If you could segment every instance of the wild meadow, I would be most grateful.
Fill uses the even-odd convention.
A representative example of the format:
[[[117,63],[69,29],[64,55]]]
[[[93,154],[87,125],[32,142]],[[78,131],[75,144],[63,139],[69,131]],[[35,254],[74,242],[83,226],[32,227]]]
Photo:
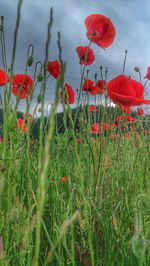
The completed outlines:
[[[65,77],[67,66],[62,56],[62,50],[67,48],[61,45],[62,33],[58,32],[56,43],[58,50],[58,58],[52,62],[50,56],[53,52],[50,46],[52,37],[51,30],[56,19],[51,8],[50,16],[47,26],[47,36],[45,42],[45,57],[42,62],[34,62],[34,48],[31,43],[27,49],[26,66],[23,73],[15,73],[14,68],[22,5],[22,0],[18,0],[18,5],[12,52],[12,56],[8,61],[5,38],[5,21],[2,15],[0,26],[1,57],[3,68],[0,69],[0,98],[1,104],[0,147],[0,266],[27,266],[66,265],[79,266],[133,266],[150,265],[150,114],[144,114],[144,104],[150,104],[150,100],[144,98],[144,90],[150,79],[150,70],[149,66],[145,76],[140,72],[140,68],[136,66],[137,81],[125,75],[127,52],[126,50],[123,67],[116,77],[109,78],[107,69],[100,67],[92,80],[88,77],[90,66],[96,58],[94,51],[96,45],[101,49],[108,49],[115,39],[116,31],[112,21],[106,16],[99,14],[91,14],[85,18],[86,36],[87,46],[76,46],[76,56],[80,59],[77,67],[81,68],[81,75],[78,90],[74,89],[72,84],[66,82]],[[56,79],[55,96],[49,117],[44,117],[45,94],[48,79]],[[30,108],[35,100],[33,96],[37,86],[40,86],[40,92],[37,98],[34,112],[30,115]],[[63,106],[63,112],[60,120],[56,110],[59,103]],[[18,106],[22,101],[25,105],[24,113],[18,113]],[[34,69],[34,77],[30,76],[28,72],[30,68]],[[72,104],[76,104],[76,108],[72,110]],[[40,115],[36,118],[37,111]]]

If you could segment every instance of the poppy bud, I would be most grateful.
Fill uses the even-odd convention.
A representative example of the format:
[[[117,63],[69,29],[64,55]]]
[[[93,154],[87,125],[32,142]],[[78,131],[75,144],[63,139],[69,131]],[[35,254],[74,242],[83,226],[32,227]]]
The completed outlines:
[[[89,71],[89,69],[86,70],[87,74],[87,78],[88,77]]]
[[[33,62],[33,56],[29,56],[27,60],[27,64],[29,67],[32,66]]]
[[[95,82],[97,82],[97,75],[99,74],[95,73],[94,78],[95,78]]]
[[[136,66],[134,68],[135,73],[136,72],[140,72],[140,68]]]
[[[39,73],[37,76],[37,81],[41,82],[43,80],[43,76],[42,73]]]
[[[37,102],[40,103],[41,103],[42,99],[41,95],[39,94],[37,98]]]

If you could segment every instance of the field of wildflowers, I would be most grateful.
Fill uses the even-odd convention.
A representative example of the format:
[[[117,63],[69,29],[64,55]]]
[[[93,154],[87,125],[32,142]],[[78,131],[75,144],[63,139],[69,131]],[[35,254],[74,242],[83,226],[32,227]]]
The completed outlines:
[[[96,44],[100,49],[109,49],[115,38],[115,26],[111,20],[102,14],[91,14],[85,18],[84,24],[87,30],[87,46],[79,45],[76,49],[76,55],[79,59],[79,64],[81,68],[81,77],[78,89],[74,90],[72,84],[64,82],[66,65],[62,57],[61,33],[57,35],[58,59],[51,61],[49,55],[51,37],[51,31],[53,24],[53,9],[50,10],[50,17],[47,27],[47,38],[45,44],[45,57],[42,62],[34,62],[34,46],[30,44],[27,51],[26,67],[23,73],[14,73],[14,66],[22,4],[22,0],[19,0],[18,6],[11,62],[8,67],[5,39],[4,19],[1,15],[0,34],[3,67],[0,71],[0,79],[1,93],[0,97],[2,118],[0,128],[0,265],[27,266],[66,265],[79,266],[105,266],[150,265],[150,131],[150,116],[144,114],[143,104],[150,104],[150,99],[144,99],[144,90],[146,85],[150,80],[150,67],[147,68],[147,72],[143,80],[139,67],[135,67],[138,80],[125,75],[125,69],[127,53],[126,50],[123,68],[117,76],[110,80],[107,71],[100,67],[99,72],[92,81],[88,76],[90,65],[94,63],[95,57],[94,48]],[[44,111],[46,86],[49,78],[56,79],[55,96],[50,115],[45,120]],[[33,103],[33,97],[37,84],[41,87],[34,111],[31,115],[29,111]],[[57,120],[57,107],[59,102],[63,105],[63,112],[61,121]],[[18,106],[21,101],[25,102],[26,107],[23,113],[18,114]],[[29,67],[35,69],[33,78],[28,73]],[[36,111],[40,111],[40,119],[35,119]],[[75,102],[77,107],[74,111],[71,107]],[[137,107],[136,111],[131,110],[133,106]]]

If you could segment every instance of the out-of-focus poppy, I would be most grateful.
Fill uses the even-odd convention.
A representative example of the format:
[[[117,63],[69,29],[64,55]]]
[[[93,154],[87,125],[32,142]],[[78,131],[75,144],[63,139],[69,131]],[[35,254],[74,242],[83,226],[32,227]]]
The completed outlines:
[[[27,125],[26,124],[22,119],[18,118],[17,121],[16,127],[21,129],[22,133],[25,134],[26,134],[27,130]]]
[[[126,113],[126,114],[130,114],[131,112],[131,110],[130,106],[119,105],[120,107],[120,111]]]
[[[100,131],[100,125],[99,124],[95,122],[95,123],[92,124],[91,129],[91,133],[94,134],[98,134]]]
[[[27,115],[27,120],[28,118],[30,124],[31,123],[33,122],[33,117],[30,113]],[[22,115],[23,119],[25,116],[24,112]]]
[[[102,126],[104,131],[108,131],[109,129],[109,125],[107,123],[103,122]]]
[[[9,75],[6,74],[4,70],[0,69],[0,86],[3,86],[7,83],[11,81],[10,80]]]
[[[147,68],[146,76],[143,78],[150,80],[150,67]]]
[[[96,112],[97,110],[98,109],[94,106],[93,105],[89,106],[88,110],[92,112]]]
[[[103,94],[105,89],[106,89],[107,84],[105,80],[98,80],[95,86],[98,88],[97,93],[97,94],[102,95]]]
[[[88,79],[84,79],[84,82],[82,86],[82,90],[85,91],[90,91],[94,85],[94,82],[92,80]]]
[[[124,121],[125,119],[126,118],[122,115],[120,115],[115,118],[115,122],[118,123],[120,121]]]
[[[66,182],[68,180],[68,176],[63,176],[65,177],[61,177],[59,181],[62,183]]]
[[[75,101],[75,94],[71,86],[67,83],[64,85],[64,89],[61,93],[61,101],[65,104],[73,104]]]
[[[131,122],[136,122],[136,118],[134,117],[132,117],[128,115],[127,117],[126,115],[126,121]]]
[[[140,116],[144,115],[144,110],[140,108],[137,108],[137,115]]]

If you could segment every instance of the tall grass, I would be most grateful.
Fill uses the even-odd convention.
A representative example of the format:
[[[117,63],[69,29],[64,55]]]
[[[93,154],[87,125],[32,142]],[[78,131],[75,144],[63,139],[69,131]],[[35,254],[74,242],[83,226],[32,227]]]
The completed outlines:
[[[94,119],[100,119],[104,121],[112,121],[112,116],[107,105],[104,109],[98,108],[98,117],[89,113],[86,117],[85,108],[82,112],[78,109],[75,119],[80,116],[79,132],[76,132],[74,120],[70,107],[64,104],[64,117],[65,131],[60,135],[55,128],[56,109],[58,104],[60,91],[63,87],[66,66],[61,57],[60,33],[58,38],[59,57],[62,69],[60,77],[56,85],[56,93],[54,103],[46,130],[44,120],[44,102],[47,74],[45,66],[48,60],[51,36],[51,30],[53,19],[53,13],[51,9],[47,38],[45,48],[45,59],[41,64],[40,73],[35,71],[34,81],[36,86],[39,73],[43,78],[41,82],[41,93],[38,99],[42,107],[41,111],[39,139],[33,139],[32,145],[30,138],[30,124],[27,123],[28,130],[26,135],[16,128],[17,111],[16,102],[13,107],[10,95],[11,84],[4,87],[3,104],[3,125],[1,125],[4,138],[0,145],[0,266],[10,265],[23,266],[53,265],[94,266],[103,265],[107,266],[116,265],[120,266],[135,265],[150,265],[150,188],[150,150],[149,135],[145,135],[142,119],[138,119],[134,130],[130,130],[127,123],[124,131],[118,131],[119,138],[115,137],[113,128],[106,132],[102,131],[99,135],[91,135],[91,124]],[[15,57],[17,38],[21,13],[22,1],[18,1],[18,8],[11,65],[9,70],[7,66],[3,23],[0,30],[4,70],[12,74]],[[33,100],[31,96],[26,102],[25,119]],[[81,143],[77,143],[76,137],[80,138]],[[82,74],[81,80],[83,79],[85,68]],[[26,74],[29,67],[27,63]],[[123,133],[129,133],[129,137]],[[60,179],[65,176],[69,178]]]

